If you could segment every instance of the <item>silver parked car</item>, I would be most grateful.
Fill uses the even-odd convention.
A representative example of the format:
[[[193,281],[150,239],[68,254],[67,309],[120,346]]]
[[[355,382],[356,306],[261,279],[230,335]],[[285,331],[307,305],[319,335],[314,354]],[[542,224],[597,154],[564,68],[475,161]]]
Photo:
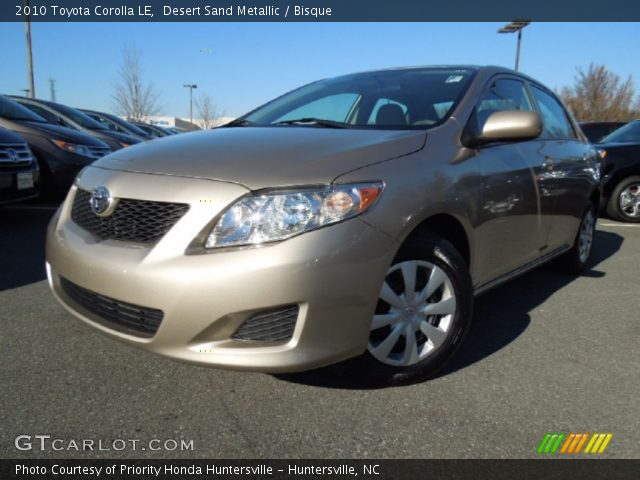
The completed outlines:
[[[48,229],[47,272],[54,295],[73,315],[112,337],[176,359],[212,366],[268,372],[300,371],[354,358],[348,365],[356,376],[379,383],[416,381],[429,377],[452,356],[470,325],[474,296],[556,257],[572,272],[583,270],[589,259],[600,196],[600,159],[553,92],[531,78],[503,68],[454,66],[398,69],[360,73],[312,83],[264,105],[223,128],[171,137],[118,151],[83,169]]]

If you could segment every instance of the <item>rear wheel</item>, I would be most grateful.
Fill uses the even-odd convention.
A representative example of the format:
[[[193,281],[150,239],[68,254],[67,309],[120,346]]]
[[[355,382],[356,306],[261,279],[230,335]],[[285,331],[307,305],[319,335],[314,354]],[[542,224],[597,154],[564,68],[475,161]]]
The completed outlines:
[[[445,365],[460,344],[469,326],[472,314],[473,292],[467,265],[454,247],[447,241],[434,235],[429,235],[410,241],[401,250],[388,270],[380,291],[377,307],[372,321],[367,352],[353,362],[351,368],[361,382],[377,384],[396,384],[413,382],[427,379]]]
[[[595,232],[596,218],[596,211],[594,205],[590,202],[586,208],[581,221],[580,226],[572,247],[569,251],[560,258],[562,269],[568,273],[573,274],[577,274],[581,273],[585,270],[590,259]]]
[[[619,183],[613,191],[609,200],[607,207],[607,213],[611,218],[619,221],[636,223],[640,222],[640,176],[635,176],[626,178]]]

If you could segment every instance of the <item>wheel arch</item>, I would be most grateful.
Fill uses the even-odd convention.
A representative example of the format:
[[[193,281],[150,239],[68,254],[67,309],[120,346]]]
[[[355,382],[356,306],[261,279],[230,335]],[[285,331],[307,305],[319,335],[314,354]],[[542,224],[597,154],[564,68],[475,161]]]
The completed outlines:
[[[405,237],[402,242],[403,245],[409,240],[413,240],[427,234],[436,234],[451,243],[461,255],[468,267],[472,265],[472,250],[471,237],[467,228],[465,228],[463,221],[451,214],[445,213],[437,213],[427,217],[414,226]]]

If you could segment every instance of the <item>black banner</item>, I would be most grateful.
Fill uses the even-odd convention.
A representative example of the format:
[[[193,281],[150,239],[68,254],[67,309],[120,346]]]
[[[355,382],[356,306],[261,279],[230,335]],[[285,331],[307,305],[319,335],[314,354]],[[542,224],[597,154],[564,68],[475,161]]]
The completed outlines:
[[[0,22],[23,21],[27,14],[32,22],[274,22],[393,22],[466,21],[508,21],[519,20],[542,21],[640,21],[640,2],[625,0],[564,0],[560,2],[553,0],[519,1],[491,0],[406,0],[384,1],[360,0],[188,0],[29,0],[29,5],[23,0],[3,0],[0,4]]]
[[[278,480],[303,478],[332,479],[346,479],[350,478],[392,480],[414,479],[425,480],[451,480],[455,479],[474,480],[527,480],[532,479],[557,480],[638,480],[640,472],[640,460],[609,460],[589,459],[553,460],[549,459],[533,460],[307,460],[213,460],[0,460],[0,478],[4,480],[13,479],[56,479],[60,480],[83,479],[169,479],[189,480],[253,478]]]

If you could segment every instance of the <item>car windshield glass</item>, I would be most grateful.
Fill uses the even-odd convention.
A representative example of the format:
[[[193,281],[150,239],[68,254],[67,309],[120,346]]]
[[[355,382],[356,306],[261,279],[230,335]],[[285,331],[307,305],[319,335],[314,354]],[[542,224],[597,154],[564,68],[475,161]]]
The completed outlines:
[[[107,128],[102,125],[98,122],[94,120],[87,115],[73,108],[64,105],[56,104],[48,104],[49,107],[57,111],[61,114],[67,117],[74,122],[85,128],[96,130],[107,130]]]
[[[629,123],[616,130],[602,139],[601,143],[640,143],[640,121],[635,121],[630,123]]]
[[[136,134],[145,137],[147,133],[135,125],[132,124],[118,117],[112,115],[106,116],[106,117],[119,125],[124,129],[131,133]]]
[[[230,125],[255,126],[303,126],[333,128],[341,126],[345,128],[400,129],[425,129],[439,124],[448,118],[465,92],[475,72],[471,69],[459,68],[417,68],[361,73],[316,82],[293,91],[253,111]]]
[[[0,117],[11,120],[22,120],[43,123],[47,123],[47,120],[38,115],[14,101],[0,95]]]

